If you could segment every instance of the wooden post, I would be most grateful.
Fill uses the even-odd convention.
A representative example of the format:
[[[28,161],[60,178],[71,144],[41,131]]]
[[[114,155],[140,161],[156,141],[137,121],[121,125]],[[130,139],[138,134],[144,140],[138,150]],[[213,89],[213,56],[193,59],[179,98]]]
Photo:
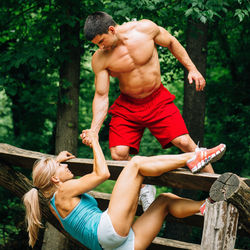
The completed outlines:
[[[219,177],[213,184],[211,187],[210,192],[210,197],[215,201],[226,201],[233,204],[238,209],[240,216],[239,220],[244,228],[249,234],[250,232],[250,188],[240,177],[235,174],[231,173],[225,173]]]
[[[230,250],[234,249],[235,242],[236,238],[238,221],[239,214],[237,208],[231,204],[224,201],[215,202],[213,204],[208,201],[207,200],[206,205],[202,239],[201,246],[201,250]]]

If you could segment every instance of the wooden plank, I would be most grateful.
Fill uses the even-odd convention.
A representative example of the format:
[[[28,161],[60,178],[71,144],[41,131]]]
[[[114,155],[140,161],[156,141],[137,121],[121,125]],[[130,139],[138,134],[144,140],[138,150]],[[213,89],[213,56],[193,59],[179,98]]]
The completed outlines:
[[[234,249],[235,242],[236,238],[238,221],[239,214],[237,208],[231,204],[224,201],[219,201],[221,202],[216,202],[212,204],[209,202],[206,203],[206,207],[204,223],[203,232],[202,236],[201,249],[212,250],[230,250]]]
[[[177,249],[194,250],[199,250],[201,249],[200,245],[196,244],[179,241],[175,240],[158,237],[156,237],[153,241],[151,245],[147,248],[147,250],[151,250],[172,249]]]
[[[166,173],[158,177],[145,177],[144,183],[152,184],[156,185],[165,186],[176,188],[196,190],[209,191],[211,186],[214,182],[220,175],[216,174],[203,173],[193,174],[188,170],[181,168]],[[52,155],[45,154],[38,152],[22,149],[6,144],[0,143],[0,158],[10,164],[19,166],[25,168],[32,169],[32,165],[37,159],[41,159],[43,157],[55,157]],[[81,176],[92,171],[93,160],[91,159],[76,158],[68,161],[69,167],[73,174],[77,176]],[[118,177],[121,171],[126,165],[128,161],[117,161],[107,160],[107,161],[111,174],[110,180],[116,180]],[[250,179],[240,178],[244,181],[248,181]]]

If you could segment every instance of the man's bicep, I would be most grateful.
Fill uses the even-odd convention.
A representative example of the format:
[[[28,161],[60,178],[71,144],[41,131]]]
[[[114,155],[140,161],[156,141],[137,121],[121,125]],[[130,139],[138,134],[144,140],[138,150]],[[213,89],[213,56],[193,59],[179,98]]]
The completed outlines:
[[[95,90],[96,94],[101,95],[101,96],[108,95],[109,91],[109,84],[110,80],[109,78],[109,74],[107,70],[102,70],[97,73],[96,72],[95,79]]]
[[[155,37],[154,39],[155,43],[161,46],[165,47],[169,47],[171,44],[173,37],[167,30],[162,27],[158,26],[159,30],[159,31]]]

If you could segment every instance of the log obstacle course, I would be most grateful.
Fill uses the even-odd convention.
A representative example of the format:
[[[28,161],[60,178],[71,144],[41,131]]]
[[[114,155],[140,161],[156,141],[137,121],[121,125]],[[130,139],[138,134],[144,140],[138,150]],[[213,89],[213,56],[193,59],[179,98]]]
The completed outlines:
[[[148,249],[186,249],[225,250],[234,249],[235,241],[237,234],[249,235],[249,227],[250,217],[249,213],[250,201],[250,179],[239,177],[231,173],[227,173],[223,175],[203,173],[193,174],[184,168],[180,168],[157,177],[145,177],[144,183],[162,186],[185,189],[208,191],[210,190],[210,196],[216,203],[207,203],[205,218],[199,213],[183,219],[178,219],[171,216],[167,216],[166,221],[188,224],[194,226],[203,227],[203,233],[201,245],[163,238],[157,237],[155,239]],[[0,185],[7,189],[20,198],[32,187],[31,181],[22,174],[14,170],[12,166],[17,166],[31,170],[35,161],[44,157],[55,156],[22,149],[6,144],[0,144]],[[39,194],[40,204],[43,218],[49,222],[65,235],[84,249],[86,248],[64,231],[60,224],[50,211],[48,205],[48,200],[44,198],[40,192]],[[67,161],[70,170],[76,176],[81,176],[92,171],[93,164],[93,160],[76,158]],[[126,161],[110,161],[107,162],[111,175],[110,180],[116,180],[124,166],[126,165]],[[96,198],[101,209],[106,210],[109,201],[110,195],[101,192],[92,191],[89,193]],[[142,214],[142,209],[139,204],[137,211],[137,215]]]

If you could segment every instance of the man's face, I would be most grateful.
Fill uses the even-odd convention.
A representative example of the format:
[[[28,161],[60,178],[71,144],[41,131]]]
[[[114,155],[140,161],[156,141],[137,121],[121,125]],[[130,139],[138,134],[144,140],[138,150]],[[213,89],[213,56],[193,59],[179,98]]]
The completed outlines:
[[[116,38],[114,27],[113,26],[110,26],[108,33],[106,34],[97,35],[92,41],[94,44],[98,45],[100,49],[107,51],[114,48],[116,46],[117,40],[117,36]],[[112,27],[113,27],[114,28],[110,28]]]

